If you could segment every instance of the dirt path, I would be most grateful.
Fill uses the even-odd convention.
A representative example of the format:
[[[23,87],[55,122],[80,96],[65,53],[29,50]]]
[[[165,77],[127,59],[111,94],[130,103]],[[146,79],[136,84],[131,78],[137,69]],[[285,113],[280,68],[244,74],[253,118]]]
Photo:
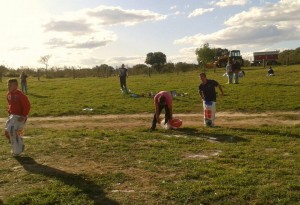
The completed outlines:
[[[126,129],[142,127],[148,128],[151,124],[153,114],[143,113],[138,114],[107,115],[93,115],[89,116],[85,115],[75,116],[51,117],[33,117],[29,118],[27,125],[28,128],[33,127],[61,129],[84,128],[119,128]],[[217,126],[232,127],[245,127],[267,125],[280,125],[293,126],[300,123],[300,111],[294,112],[276,112],[254,113],[228,112],[217,112],[215,123]],[[174,116],[183,120],[183,126],[190,126],[194,127],[199,126],[204,126],[202,121],[203,115],[201,114],[175,114]],[[3,123],[7,120],[4,118],[0,118],[0,122]]]

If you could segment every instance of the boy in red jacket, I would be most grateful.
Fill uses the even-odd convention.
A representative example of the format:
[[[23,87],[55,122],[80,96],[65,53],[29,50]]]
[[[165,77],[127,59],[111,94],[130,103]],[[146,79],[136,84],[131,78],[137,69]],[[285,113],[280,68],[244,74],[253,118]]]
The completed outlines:
[[[23,94],[18,88],[18,83],[17,79],[9,79],[8,82],[8,91],[7,96],[8,108],[8,112],[9,116],[7,121],[6,124],[5,133],[6,137],[8,137],[11,144],[12,149],[12,153],[15,155],[19,155],[24,149],[24,144],[22,139],[19,133],[23,128],[27,119],[30,109],[30,103],[26,95]]]

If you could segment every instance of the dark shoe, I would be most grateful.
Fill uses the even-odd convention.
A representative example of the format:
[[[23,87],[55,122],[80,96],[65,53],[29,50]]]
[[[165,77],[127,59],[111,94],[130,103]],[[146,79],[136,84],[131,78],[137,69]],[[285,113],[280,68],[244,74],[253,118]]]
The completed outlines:
[[[151,127],[149,131],[155,131],[155,127]]]

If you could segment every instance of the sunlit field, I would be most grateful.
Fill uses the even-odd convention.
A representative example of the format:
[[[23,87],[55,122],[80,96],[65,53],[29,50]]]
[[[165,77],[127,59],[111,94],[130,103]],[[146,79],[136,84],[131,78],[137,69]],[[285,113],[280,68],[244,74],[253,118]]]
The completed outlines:
[[[177,74],[175,73],[170,74],[152,75],[150,79],[147,75],[129,76],[127,83],[130,90],[135,94],[140,95],[144,95],[145,97],[136,98],[121,94],[118,77],[102,78],[86,78],[74,79],[70,78],[52,79],[42,79],[39,81],[35,78],[29,77],[28,81],[29,97],[32,104],[31,116],[53,116],[87,114],[114,114],[137,113],[146,112],[151,113],[153,110],[153,101],[151,97],[147,97],[149,92],[155,93],[162,90],[170,91],[174,90],[179,94],[187,94],[184,96],[174,98],[174,112],[183,113],[190,113],[201,112],[202,108],[198,92],[198,86],[200,82],[199,76],[200,70],[191,72]],[[299,81],[300,66],[283,66],[274,68],[276,76],[270,77],[266,77],[267,69],[255,67],[245,68],[246,76],[240,80],[240,84],[236,85],[228,85],[226,77],[223,77],[224,69],[218,69],[215,74],[212,69],[207,71],[207,77],[218,81],[223,87],[226,96],[217,98],[217,109],[220,111],[226,111],[230,110],[235,111],[260,112],[282,110],[300,110],[299,97],[300,79]],[[6,116],[6,100],[0,100],[1,116]],[[6,90],[6,78],[3,81],[0,92],[2,96],[5,96]],[[87,112],[83,110],[85,108],[92,108],[93,112]]]
[[[222,69],[207,71],[207,77],[216,80],[222,85],[225,95],[217,97],[217,113],[245,113],[243,118],[231,118],[232,124],[223,122],[213,128],[204,127],[201,118],[194,119],[199,124],[183,124],[182,128],[175,130],[165,130],[159,127],[155,132],[148,132],[153,110],[153,98],[148,96],[149,91],[155,93],[161,90],[175,90],[179,96],[173,97],[174,114],[202,114],[202,106],[198,92],[200,70],[177,74],[166,74],[147,76],[129,76],[127,83],[133,95],[125,95],[120,92],[118,77],[103,78],[57,79],[37,79],[30,77],[28,81],[29,93],[32,108],[24,138],[26,148],[24,153],[18,157],[11,156],[8,142],[3,136],[0,140],[0,187],[0,204],[14,205],[35,204],[148,204],[299,204],[300,198],[300,85],[300,66],[274,67],[275,77],[266,77],[267,69],[256,67],[243,68],[247,75],[240,80],[240,84],[228,85]],[[2,134],[6,115],[6,83],[4,78],[0,91],[3,97],[0,103],[2,122]],[[72,127],[67,118],[59,118],[60,122],[55,122],[57,118],[63,116],[77,117],[81,115],[92,119],[80,123],[80,119]],[[259,117],[265,113],[270,113],[282,122],[292,122],[270,124],[265,117]],[[93,116],[112,114],[123,116],[118,119],[108,117],[99,119]],[[258,114],[258,118],[252,118],[252,123],[241,122],[252,114]],[[134,123],[140,122],[139,126],[132,126],[133,119],[125,116],[135,114]],[[242,124],[234,124],[237,119]]]

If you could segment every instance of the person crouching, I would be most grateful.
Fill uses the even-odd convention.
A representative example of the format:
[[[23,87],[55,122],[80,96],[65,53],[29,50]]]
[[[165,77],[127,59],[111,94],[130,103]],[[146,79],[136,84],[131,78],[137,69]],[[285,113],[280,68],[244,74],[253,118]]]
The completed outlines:
[[[152,125],[150,129],[152,131],[156,129],[156,124],[161,122],[159,117],[163,109],[165,109],[165,122],[163,123],[168,123],[168,121],[172,119],[172,97],[170,93],[166,91],[161,91],[155,95],[154,98],[155,113],[153,118]]]

